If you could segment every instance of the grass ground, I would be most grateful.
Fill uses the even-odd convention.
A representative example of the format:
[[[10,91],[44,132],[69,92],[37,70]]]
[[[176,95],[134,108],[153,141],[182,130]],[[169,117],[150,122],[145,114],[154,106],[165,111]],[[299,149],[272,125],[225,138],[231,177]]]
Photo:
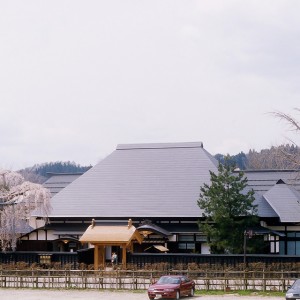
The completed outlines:
[[[226,292],[222,291],[213,291],[197,290],[196,293],[196,295],[230,295],[249,296],[265,296],[263,297],[271,296],[276,297],[276,296],[280,297],[284,297],[285,293],[284,292],[272,291],[265,292],[259,291],[254,291],[246,290],[248,291],[243,290],[231,291]]]

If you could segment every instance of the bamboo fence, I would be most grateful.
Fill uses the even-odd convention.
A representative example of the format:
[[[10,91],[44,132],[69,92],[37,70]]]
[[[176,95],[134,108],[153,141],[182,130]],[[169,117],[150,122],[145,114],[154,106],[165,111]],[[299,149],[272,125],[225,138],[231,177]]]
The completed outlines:
[[[169,274],[185,274],[196,282],[196,290],[221,290],[228,291],[241,290],[264,291],[285,291],[293,282],[298,276],[298,272],[288,271],[290,272],[267,271],[263,270],[259,271],[200,271],[174,270],[166,272],[164,271],[154,271],[140,270],[136,271],[124,270],[104,270],[100,271],[86,270],[12,270],[2,269],[0,272],[0,288],[34,288],[57,289],[112,289],[135,290],[146,290],[150,284],[162,275]]]

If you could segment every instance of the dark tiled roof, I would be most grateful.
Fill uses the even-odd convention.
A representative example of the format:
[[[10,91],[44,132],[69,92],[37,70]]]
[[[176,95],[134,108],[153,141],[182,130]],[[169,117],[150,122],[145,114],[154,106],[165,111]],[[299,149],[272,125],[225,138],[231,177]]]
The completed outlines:
[[[258,193],[262,194],[266,192],[277,183],[277,181],[281,179],[287,184],[291,185],[300,192],[300,180],[299,171],[291,170],[255,170],[251,171],[246,169],[245,174],[248,179],[248,183],[249,187],[254,189]]]
[[[258,193],[255,194],[255,199],[254,204],[258,205],[258,216],[262,217],[263,218],[276,218],[280,217],[278,215],[270,205],[268,201],[260,194]]]
[[[84,173],[50,173],[50,177],[51,176],[48,180],[44,182],[43,186],[48,189],[49,189],[52,197],[63,189],[72,182],[83,174]]]
[[[171,144],[149,144],[119,145],[115,151],[61,191],[52,198],[52,204],[53,210],[50,217],[68,216],[73,217],[92,217],[96,218],[107,217],[126,217],[131,218],[140,217],[200,217],[201,213],[197,203],[200,191],[200,186],[210,181],[209,169],[217,173],[217,161],[203,147],[202,143],[175,143]]]
[[[273,209],[279,215],[281,222],[300,222],[300,193],[291,186],[288,185],[281,182],[275,185],[267,192],[263,196]]]
[[[282,222],[300,222],[300,207],[298,202],[300,199],[300,180],[299,171],[295,170],[255,170],[251,171],[247,170],[245,174],[248,180],[248,188],[252,188],[255,192],[256,204],[258,204],[258,213],[260,217],[279,217]],[[281,182],[283,184],[276,184]]]
[[[201,217],[201,211],[197,205],[201,186],[205,183],[209,183],[210,177],[209,170],[217,173],[217,160],[204,149],[202,143],[166,143],[164,144],[140,144],[120,145],[107,157],[84,174],[57,174],[49,179],[45,184],[51,189],[53,194],[60,190],[52,199],[53,210],[50,217],[111,218],[117,219],[122,218],[197,218]],[[300,221],[297,202],[300,189],[300,180],[299,173],[293,170],[249,170],[244,172],[248,179],[249,189],[253,188],[255,192],[255,202],[258,206],[258,213],[260,217],[271,218],[280,218],[286,222]],[[293,187],[295,193],[283,187],[279,188],[275,185],[280,179],[287,183],[286,187]]]

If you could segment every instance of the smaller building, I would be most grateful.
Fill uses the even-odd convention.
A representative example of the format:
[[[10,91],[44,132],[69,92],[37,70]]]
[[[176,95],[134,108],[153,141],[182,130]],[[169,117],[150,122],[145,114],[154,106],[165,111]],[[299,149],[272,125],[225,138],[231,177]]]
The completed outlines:
[[[128,222],[127,226],[121,226],[116,225],[106,226],[97,225],[94,219],[92,223],[83,234],[79,241],[82,243],[88,243],[94,247],[94,268],[95,270],[99,269],[99,265],[105,266],[107,259],[111,260],[112,254],[112,249],[115,248],[115,252],[116,257],[121,257],[117,260],[126,268],[126,255],[127,251],[133,252],[133,242],[136,241],[141,244],[143,240],[142,236],[132,224],[131,218]]]

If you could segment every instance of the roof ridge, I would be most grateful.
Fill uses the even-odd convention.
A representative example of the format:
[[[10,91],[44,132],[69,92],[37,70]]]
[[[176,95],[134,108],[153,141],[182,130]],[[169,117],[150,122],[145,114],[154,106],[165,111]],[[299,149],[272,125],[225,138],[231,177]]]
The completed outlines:
[[[203,148],[203,142],[176,142],[172,143],[150,143],[130,144],[118,144],[116,148],[116,150],[124,150],[143,149],[161,149],[180,148]]]

